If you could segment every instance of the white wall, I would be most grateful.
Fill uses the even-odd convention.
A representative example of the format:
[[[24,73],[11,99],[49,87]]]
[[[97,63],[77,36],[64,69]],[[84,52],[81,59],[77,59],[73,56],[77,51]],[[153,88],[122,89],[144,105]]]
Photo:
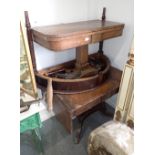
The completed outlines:
[[[80,21],[91,19],[96,19],[97,14],[97,10],[93,9],[89,9],[92,7],[93,0],[51,0],[37,1],[37,3],[36,0],[32,3],[30,3],[28,8],[31,25],[33,27],[43,25],[57,24],[64,23]],[[36,43],[35,44],[35,52],[36,56],[37,68],[39,70],[47,67],[56,65],[69,60],[75,59],[75,49],[66,50],[69,52],[63,52],[65,51],[59,52],[54,52],[43,47],[42,47]],[[96,52],[98,45],[90,45],[89,48],[89,53],[91,53]]]
[[[120,22],[125,23],[125,27],[124,29],[123,36],[114,39],[110,39],[106,41],[105,40],[104,49],[105,53],[108,55],[111,60],[112,64],[118,68],[123,69],[124,64],[125,64],[128,57],[128,53],[130,49],[131,43],[133,38],[134,24],[134,0],[99,0],[98,11],[98,16],[101,14],[103,5],[104,6],[106,6],[107,10],[107,20],[111,20]]]
[[[38,1],[34,0],[26,3],[29,13],[31,24],[32,26],[45,25],[63,23],[79,21],[93,19],[99,19],[101,18],[103,6],[107,8],[106,16],[107,20],[110,20],[125,23],[125,28],[123,34],[123,36],[112,39],[106,40],[104,43],[104,51],[106,55],[110,58],[112,65],[120,69],[122,69],[127,60],[128,54],[133,36],[134,26],[133,28],[134,21],[133,17],[134,11],[134,0],[50,0]],[[35,43],[35,47],[37,64],[37,68],[40,69],[55,65],[75,58],[75,49],[71,49],[65,52],[56,53],[46,49]],[[94,52],[98,50],[98,44],[94,44],[89,46],[90,53]],[[114,107],[116,102],[116,95],[107,101]]]
[[[98,14],[98,18],[102,12],[102,9],[104,5],[107,9],[106,16],[107,20],[110,20],[124,23],[125,25],[124,31],[122,36],[118,38],[110,39],[105,41],[104,46],[104,50],[106,55],[110,58],[112,65],[122,70],[127,60],[128,56],[133,37],[134,29],[134,0],[98,0],[98,8],[97,10]],[[116,95],[113,97],[106,101],[115,108],[116,100]]]

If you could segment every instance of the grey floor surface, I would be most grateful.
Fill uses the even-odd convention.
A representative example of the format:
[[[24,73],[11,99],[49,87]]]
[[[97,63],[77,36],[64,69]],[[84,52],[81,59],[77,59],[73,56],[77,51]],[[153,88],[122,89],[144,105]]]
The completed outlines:
[[[108,117],[104,115],[99,112],[95,112],[87,118],[84,124],[84,134],[79,144],[74,144],[72,135],[69,134],[59,122],[55,117],[53,117],[44,122],[43,121],[43,126],[40,130],[40,131],[42,138],[42,145],[44,149],[44,153],[42,155],[82,155],[87,155],[87,143],[90,132],[94,129],[98,127],[102,124],[112,119],[113,118]],[[36,143],[34,143],[33,137],[31,132],[29,131],[28,131],[23,134],[21,134],[20,139],[20,155],[41,155],[36,146]],[[108,109],[112,111],[114,109]]]

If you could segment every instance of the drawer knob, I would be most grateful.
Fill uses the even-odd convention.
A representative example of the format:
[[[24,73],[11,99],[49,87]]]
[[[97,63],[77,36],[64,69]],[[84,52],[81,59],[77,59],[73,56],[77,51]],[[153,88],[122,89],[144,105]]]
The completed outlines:
[[[89,37],[87,37],[86,36],[85,41],[89,41]]]

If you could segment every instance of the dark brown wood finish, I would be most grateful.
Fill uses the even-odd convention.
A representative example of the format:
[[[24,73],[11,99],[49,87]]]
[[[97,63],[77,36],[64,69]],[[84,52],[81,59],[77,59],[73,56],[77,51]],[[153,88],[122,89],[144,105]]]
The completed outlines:
[[[102,51],[103,45],[103,40],[106,39],[116,37],[121,35],[124,27],[124,24],[109,21],[105,21],[105,9],[104,7],[102,16],[102,20],[96,20],[84,21],[66,24],[62,24],[50,26],[46,26],[38,27],[31,29],[33,36],[33,40],[47,48],[51,49],[55,51],[63,50],[71,48],[76,47],[76,61],[73,65],[69,64],[69,66],[74,66],[68,70],[68,68],[60,68],[61,72],[56,74],[59,76],[53,77],[52,73],[46,72],[42,75],[40,72],[36,73],[36,77],[37,83],[42,86],[47,87],[47,81],[52,77],[54,92],[61,93],[77,93],[93,89],[105,80],[107,75],[110,64],[108,58],[105,59]],[[101,54],[92,61],[89,61],[88,54],[88,44],[93,43],[97,43],[95,42],[100,42],[99,52]],[[96,69],[98,65],[101,65],[102,62],[106,66],[102,67],[102,71]],[[91,62],[94,64],[97,65],[92,67]],[[28,32],[30,32],[29,27],[28,28]],[[99,64],[98,64],[99,60],[101,63]],[[29,39],[32,40],[32,38]],[[29,26],[29,21],[28,24]]]
[[[64,24],[36,27],[31,29],[28,27],[29,32],[32,32],[34,41],[47,48],[56,52],[62,51],[71,48],[76,48],[76,60],[61,64],[56,66],[41,70],[35,73],[37,82],[39,87],[46,89],[47,85],[51,88],[47,81],[52,80],[53,92],[54,92],[53,99],[53,109],[58,119],[71,134],[75,128],[78,118],[82,115],[92,110],[97,106],[103,102],[108,98],[112,96],[118,92],[122,72],[114,67],[110,67],[110,62],[108,58],[103,54],[103,40],[112,38],[117,37],[122,35],[124,24],[115,22],[107,21],[104,19],[106,18],[105,13],[106,9],[103,8],[102,20],[93,20]],[[88,44],[96,43],[99,42],[99,49],[98,53],[88,56]],[[80,70],[80,76],[75,78],[68,78],[70,70],[75,76]],[[57,74],[53,77],[53,73],[58,72],[58,71],[63,72],[63,77]],[[32,40],[32,36],[28,39]],[[67,76],[65,75],[67,72]],[[31,35],[31,33],[28,34]]]
[[[107,39],[120,36],[122,33],[124,26],[124,24],[115,22],[98,20],[90,20],[88,21],[84,21],[66,24],[55,25],[49,26],[45,26],[32,28],[33,36],[35,41],[43,46],[47,48],[55,51],[59,51],[67,49],[81,46],[91,44],[89,43],[94,43]]]
[[[32,60],[32,64],[33,66],[34,72],[37,72],[36,66],[36,62],[34,49],[33,40],[31,26],[29,19],[28,11],[24,11],[25,19],[25,24],[27,32],[27,35],[29,47]]]
[[[83,45],[85,46],[77,47],[76,50],[76,67],[81,69],[82,68],[87,65],[88,65],[88,45]]]
[[[102,84],[97,88],[88,92],[81,93],[77,94],[73,94],[67,95],[69,94],[64,95],[58,94],[54,94],[54,96],[53,109],[58,119],[71,134],[74,129],[74,127],[73,125],[74,119],[81,115],[107,99],[118,92],[120,82],[122,73],[121,71],[113,67],[111,67],[109,76],[107,79],[107,81]]]
[[[101,84],[107,78],[110,67],[110,62],[108,58],[105,56],[103,55],[99,57],[102,59],[102,63],[105,63],[105,67],[104,70],[91,76],[86,77],[84,78],[68,79],[64,79],[53,77],[52,78],[52,83],[54,91],[54,93],[65,94],[71,94],[80,93],[86,91],[90,91],[88,90],[93,89]],[[37,73],[36,74],[36,80],[38,84],[38,86],[47,88],[47,82],[49,78],[51,78],[51,73],[55,72],[60,70],[60,71],[64,69],[65,68],[72,68],[74,65],[76,61],[72,61],[65,63],[57,66],[42,70]],[[89,59],[98,57],[98,53],[96,53],[89,56]],[[85,72],[85,69],[84,71],[82,70],[81,72]]]
[[[104,53],[103,50],[103,43],[104,41],[103,40],[99,42],[99,48],[98,52],[102,55]],[[102,21],[105,21],[106,17],[106,8],[104,6],[102,16]]]
[[[102,21],[105,21],[106,17],[106,8],[104,6],[102,14]]]

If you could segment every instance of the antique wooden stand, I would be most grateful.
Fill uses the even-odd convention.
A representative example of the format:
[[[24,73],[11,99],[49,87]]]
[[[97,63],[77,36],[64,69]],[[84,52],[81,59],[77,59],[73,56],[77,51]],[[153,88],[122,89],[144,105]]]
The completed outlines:
[[[105,20],[105,9],[104,7],[102,16],[102,20],[93,20],[77,22],[73,23],[56,25],[50,26],[45,26],[30,28],[30,26],[28,18],[28,14],[26,14],[28,35],[30,48],[32,52],[32,58],[34,63],[34,67],[36,67],[35,63],[34,50],[32,43],[34,41],[43,46],[47,48],[56,52],[62,51],[71,48],[76,48],[76,59],[56,66],[37,71],[37,69],[35,69],[36,80],[39,87],[43,89],[48,87],[48,81],[52,79],[52,83],[54,95],[53,109],[58,119],[71,134],[75,128],[76,120],[85,113],[92,109],[96,106],[100,104],[108,98],[117,93],[119,86],[121,75],[121,71],[111,66],[108,57],[104,55],[103,49],[103,40],[112,38],[117,37],[122,35],[124,24]],[[88,45],[92,43],[96,43],[99,42],[99,49],[97,53],[88,56]],[[83,120],[82,118],[81,124],[83,124]]]
[[[56,52],[62,51],[71,48],[76,48],[76,60],[71,62],[63,63],[63,64],[41,70],[36,73],[36,77],[38,84],[42,86],[47,87],[47,79],[52,78],[54,93],[65,94],[81,93],[88,90],[93,89],[100,85],[107,77],[110,66],[110,62],[108,58],[104,55],[102,50],[103,44],[103,40],[120,36],[122,35],[124,24],[108,21],[105,20],[105,8],[103,14],[103,20],[91,20],[65,24],[36,27],[31,29],[34,41],[47,48]],[[88,45],[99,42],[99,51],[94,55],[88,57]]]
[[[78,131],[78,136],[77,142],[79,142],[80,137],[82,129],[83,122],[83,118],[86,118],[87,114],[91,112],[92,114],[93,110],[91,109],[94,109],[100,105],[100,108],[104,108],[102,106],[104,105],[101,105],[106,103],[104,101],[118,92],[120,81],[122,73],[121,71],[111,66],[109,75],[105,82],[103,82],[100,86],[93,90],[86,92],[75,94],[55,94],[54,96],[53,109],[56,114],[56,116],[58,119],[68,131],[68,132],[73,134],[75,130]],[[82,121],[81,119],[82,117]]]

